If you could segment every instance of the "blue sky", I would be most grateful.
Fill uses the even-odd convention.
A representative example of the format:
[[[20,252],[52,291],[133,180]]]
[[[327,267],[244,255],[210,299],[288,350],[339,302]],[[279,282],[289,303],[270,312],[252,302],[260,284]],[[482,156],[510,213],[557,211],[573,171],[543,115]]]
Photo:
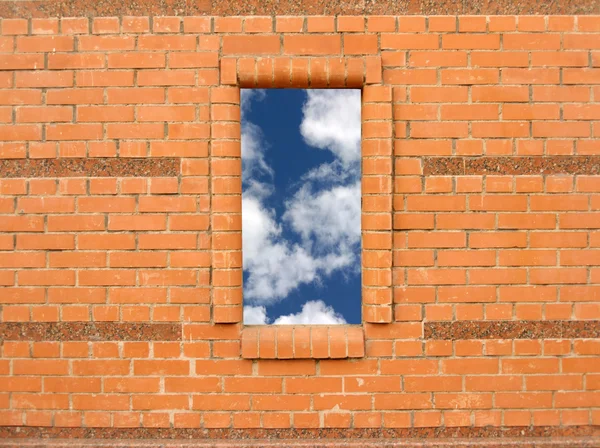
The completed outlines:
[[[243,187],[242,204],[244,276],[244,324],[357,324],[361,322],[360,235],[360,109],[361,105],[360,90],[302,90],[290,89],[254,90],[242,89],[242,143]]]

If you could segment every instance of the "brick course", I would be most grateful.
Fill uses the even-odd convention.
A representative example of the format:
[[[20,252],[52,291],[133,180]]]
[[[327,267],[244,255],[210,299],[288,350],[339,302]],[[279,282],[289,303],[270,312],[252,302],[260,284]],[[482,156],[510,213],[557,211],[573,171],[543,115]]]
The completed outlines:
[[[600,424],[600,148],[597,143],[600,126],[600,18],[595,16],[368,16],[270,17],[127,17],[4,19],[0,22],[0,284],[0,426],[108,428],[429,428],[595,427]],[[239,87],[351,87],[363,90],[363,326],[326,329],[244,329],[241,320],[241,208]]]

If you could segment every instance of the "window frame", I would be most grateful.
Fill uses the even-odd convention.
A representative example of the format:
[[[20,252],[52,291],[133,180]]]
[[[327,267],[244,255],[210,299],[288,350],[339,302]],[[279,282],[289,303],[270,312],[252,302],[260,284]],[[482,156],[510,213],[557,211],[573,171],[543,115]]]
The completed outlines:
[[[210,97],[211,131],[209,154],[211,229],[211,287],[212,323],[217,324],[241,324],[242,335],[256,335],[257,344],[262,328],[274,326],[243,326],[242,215],[242,200],[240,88],[346,88],[361,89],[361,309],[362,323],[358,325],[322,325],[308,326],[311,336],[317,327],[333,334],[342,334],[337,330],[331,333],[330,328],[341,327],[344,331],[346,341],[358,338],[352,328],[359,328],[361,335],[365,323],[389,323],[393,321],[392,269],[393,159],[392,88],[383,84],[381,58],[376,56],[326,58],[318,57],[220,58],[220,85],[212,89]],[[346,343],[346,356],[351,351]],[[278,339],[276,330],[272,338]]]

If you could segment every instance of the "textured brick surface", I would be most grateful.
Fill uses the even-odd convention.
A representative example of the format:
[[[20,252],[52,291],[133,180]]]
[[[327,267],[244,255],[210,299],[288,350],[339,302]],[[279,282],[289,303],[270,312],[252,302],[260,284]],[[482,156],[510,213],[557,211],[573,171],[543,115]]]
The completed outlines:
[[[479,0],[457,2],[453,0],[382,0],[375,2],[351,2],[340,0],[289,0],[285,2],[274,0],[250,0],[241,2],[206,0],[164,2],[157,0],[122,2],[108,0],[92,3],[75,0],[47,0],[43,2],[28,0],[4,0],[0,5],[0,16],[13,18],[36,17],[35,29],[38,34],[50,32],[57,27],[56,16],[67,17],[69,29],[79,33],[84,27],[78,16],[110,16],[96,23],[94,32],[109,33],[117,26],[113,16],[135,16],[151,14],[162,16],[188,15],[250,16],[273,15],[309,15],[313,16],[342,15],[340,31],[358,31],[356,18],[343,16],[395,14],[402,15],[421,15],[414,20],[404,19],[407,30],[418,31],[425,19],[422,15],[475,14],[533,15],[554,14],[600,14],[600,2],[596,0],[573,0],[562,2],[547,0]],[[521,29],[525,31],[541,31],[541,17],[529,16],[521,20]],[[150,28],[147,20],[126,17],[128,30],[139,32]],[[166,18],[152,27],[153,31],[164,32],[172,31],[178,24],[176,19]],[[334,21],[329,17],[314,17],[312,31],[326,31]],[[268,24],[258,16],[247,23],[245,32],[261,32]],[[481,26],[481,18],[464,18],[461,31],[475,31]],[[453,22],[445,17],[435,18],[436,30],[447,31]],[[495,31],[502,31],[509,27],[512,17],[500,17],[495,26]],[[206,29],[206,21],[202,18],[190,20],[190,27],[197,31]],[[374,31],[385,31],[389,26],[388,20],[377,18]],[[560,30],[568,20],[558,16],[552,23],[554,29]],[[281,32],[295,26],[294,19],[282,24]],[[239,22],[233,19],[230,26],[238,26]],[[238,31],[242,28],[231,28]]]
[[[208,430],[307,430],[398,431],[396,437],[521,435],[595,436],[600,422],[600,184],[598,135],[600,131],[600,19],[595,16],[323,16],[302,17],[133,17],[3,18],[0,24],[0,419],[2,435],[38,437],[184,437]],[[362,89],[362,135],[363,325],[328,328],[260,329],[242,326],[240,130],[239,87],[350,87]]]

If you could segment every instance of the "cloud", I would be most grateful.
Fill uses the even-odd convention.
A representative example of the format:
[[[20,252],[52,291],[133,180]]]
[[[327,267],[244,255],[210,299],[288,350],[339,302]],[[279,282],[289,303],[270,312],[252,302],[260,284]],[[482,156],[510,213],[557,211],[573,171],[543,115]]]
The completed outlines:
[[[251,107],[253,101],[262,101],[266,96],[266,89],[240,89],[240,104],[242,117],[246,113],[250,111]]]
[[[272,177],[273,173],[272,168],[265,162],[264,153],[268,146],[264,140],[261,128],[250,122],[244,122],[241,131],[241,137],[242,141],[241,145],[242,161],[242,178],[245,184],[247,179],[251,179],[255,177],[267,176]]]
[[[328,190],[315,191],[306,183],[294,196],[290,201],[286,202],[286,210],[283,219],[291,225],[295,232],[299,233],[305,243],[314,238],[316,245],[329,251],[341,246],[358,244],[360,242],[361,214],[360,196],[361,192],[360,181],[349,185],[336,186]]]
[[[275,325],[326,325],[345,324],[347,323],[343,316],[335,311],[332,307],[327,305],[321,300],[315,301],[308,301],[302,306],[302,310],[299,313],[286,315],[278,317],[273,323]],[[243,312],[243,319],[244,325],[266,325],[271,323],[271,319],[267,315],[266,307],[262,306],[245,306]]]
[[[360,161],[361,119],[361,94],[359,89],[318,89],[316,90],[307,90],[307,100],[303,106],[303,120],[300,127],[301,133],[307,144],[316,148],[330,150],[339,159],[346,164]]]
[[[327,305],[321,300],[309,301],[304,304],[301,311],[299,313],[281,316],[272,323],[275,325],[326,325],[345,324],[346,322],[343,316],[335,311],[332,307]]]
[[[244,325],[265,325],[269,323],[269,319],[267,316],[266,308],[263,306],[244,306],[243,311],[243,321]]]
[[[243,242],[243,261],[244,269],[248,274],[244,287],[244,296],[256,303],[272,303],[285,297],[302,283],[310,283],[316,279],[319,263],[304,248],[297,244],[292,244],[281,237],[282,229],[276,222],[274,212],[266,208],[259,199],[246,193],[242,200],[242,224],[244,233]]]
[[[263,133],[260,127],[253,123],[244,119],[244,115],[249,112],[253,101],[262,101],[266,96],[265,90],[255,89],[241,89],[240,105],[242,117],[241,140],[242,166],[242,177],[243,181],[264,175],[273,176],[272,170],[266,162],[264,157],[264,153],[268,146],[264,139]]]
[[[338,241],[337,245],[332,242],[328,243],[327,250],[318,250],[314,248],[312,242],[308,240],[302,244],[295,244],[283,238],[281,225],[277,224],[274,211],[267,209],[260,199],[246,192],[242,200],[242,224],[244,233],[243,244],[243,264],[247,277],[244,284],[244,297],[254,304],[271,304],[283,299],[302,284],[320,282],[322,275],[328,275],[337,270],[347,267],[358,269],[356,249],[344,241],[344,235],[337,230],[326,230],[327,223],[320,223],[315,229],[319,238],[329,241]],[[359,242],[360,236],[358,231],[358,235],[353,237]],[[310,216],[302,215],[308,220]],[[314,219],[325,219],[318,216]],[[320,211],[326,211],[325,206]],[[360,222],[356,228],[360,229]],[[360,209],[358,215],[360,220]]]
[[[309,182],[323,184],[339,184],[358,179],[360,173],[357,165],[353,165],[351,168],[347,165],[342,164],[338,159],[330,163],[324,163],[310,170],[300,178],[300,185]]]

